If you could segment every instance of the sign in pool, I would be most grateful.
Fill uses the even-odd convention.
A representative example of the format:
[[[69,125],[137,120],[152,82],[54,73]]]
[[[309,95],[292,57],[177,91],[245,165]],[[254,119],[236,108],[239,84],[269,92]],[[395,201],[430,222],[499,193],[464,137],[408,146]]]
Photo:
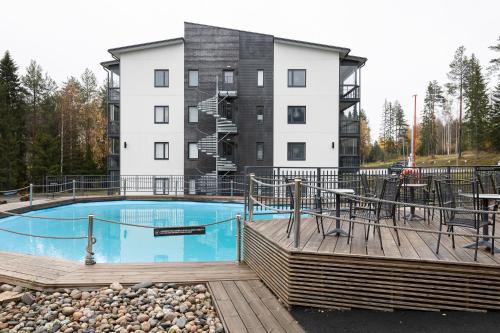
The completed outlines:
[[[196,235],[205,234],[206,232],[205,227],[203,226],[188,226],[184,227],[169,227],[155,228],[154,231],[154,235],[155,237],[162,236],[168,236],[191,235]]]

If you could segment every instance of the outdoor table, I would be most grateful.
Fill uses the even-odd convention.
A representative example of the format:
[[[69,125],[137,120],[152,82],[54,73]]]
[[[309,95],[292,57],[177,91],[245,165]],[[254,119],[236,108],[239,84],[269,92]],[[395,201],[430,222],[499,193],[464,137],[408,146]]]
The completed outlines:
[[[329,192],[335,193],[336,201],[336,224],[334,229],[325,234],[325,236],[330,235],[348,236],[348,232],[347,232],[341,228],[340,215],[341,207],[340,201],[342,193],[343,194],[353,194],[356,192],[352,189],[332,189],[334,190],[329,190]]]
[[[500,194],[485,193],[477,194],[475,195],[481,200],[482,204],[482,210],[487,212],[489,205],[489,201],[500,201]],[[491,247],[491,242],[487,236],[489,235],[489,227],[487,224],[483,229],[483,237],[478,243],[479,246],[483,246],[490,250]],[[459,195],[465,197],[470,198],[474,198],[474,193],[459,193]],[[488,221],[488,213],[481,214],[482,221]],[[475,248],[476,244],[474,241],[473,243],[468,244],[463,248]],[[496,253],[500,252],[500,249],[495,247],[494,252]]]
[[[415,199],[415,189],[417,188],[421,188],[426,187],[429,185],[422,183],[410,183],[406,184],[404,182],[401,186],[409,188],[410,192],[410,199],[411,203],[414,203]],[[415,206],[411,206],[410,209],[410,213],[404,216],[405,219],[409,221],[421,220],[422,218],[415,213]]]

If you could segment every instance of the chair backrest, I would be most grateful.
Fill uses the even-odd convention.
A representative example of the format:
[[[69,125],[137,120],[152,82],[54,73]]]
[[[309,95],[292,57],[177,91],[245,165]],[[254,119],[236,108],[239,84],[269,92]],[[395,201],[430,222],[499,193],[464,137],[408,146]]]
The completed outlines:
[[[471,181],[467,180],[445,179],[443,180],[436,180],[436,191],[438,199],[438,203],[440,207],[449,208],[458,208],[476,210],[480,209],[478,193],[478,184],[475,179]],[[471,213],[469,214],[464,212],[456,213],[455,211],[443,210],[442,215],[444,217],[445,223],[459,215],[464,218],[477,220],[478,218],[477,214]]]
[[[286,192],[287,196],[289,199],[289,205],[291,210],[295,209],[294,208],[294,203],[293,184],[286,186]],[[292,182],[290,178],[284,177],[284,181],[286,184]]]
[[[496,193],[496,190],[497,191],[492,173],[481,172],[477,172],[477,179],[479,184],[479,188],[481,191],[481,193]]]
[[[391,203],[387,202],[379,202],[377,206],[377,214],[379,218],[387,218],[392,217],[395,212],[396,205],[395,202],[399,199],[401,182],[398,178],[394,177],[395,178],[388,178],[384,180],[380,194],[379,198],[383,200],[391,201]]]
[[[500,171],[496,170],[498,171],[494,171],[491,175],[491,178],[494,185],[495,191],[495,193],[500,194]]]
[[[368,176],[364,173],[363,173],[360,175],[361,179],[361,183],[364,196],[365,195],[371,194],[371,193],[368,180]]]

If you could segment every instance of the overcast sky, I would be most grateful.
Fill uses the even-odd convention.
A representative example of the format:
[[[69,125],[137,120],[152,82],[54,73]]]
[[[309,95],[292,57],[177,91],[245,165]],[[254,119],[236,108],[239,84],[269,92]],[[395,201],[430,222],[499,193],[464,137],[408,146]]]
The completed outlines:
[[[183,22],[188,21],[257,32],[272,34],[276,36],[347,47],[351,49],[351,54],[366,57],[368,61],[362,72],[362,106],[368,113],[373,139],[378,135],[380,115],[384,99],[399,100],[409,115],[412,109],[412,95],[417,94],[420,109],[428,80],[436,79],[441,83],[445,82],[449,64],[456,48],[463,44],[469,52],[474,52],[484,67],[495,54],[487,48],[500,36],[500,0],[401,1],[378,0],[320,1],[307,0],[295,1],[250,0],[202,1],[164,1],[50,0],[2,0],[0,20],[0,53],[9,50],[22,71],[33,58],[60,84],[70,76],[79,76],[87,66],[94,71],[100,80],[104,79],[105,73],[98,63],[111,58],[106,49],[114,47],[183,36]]]

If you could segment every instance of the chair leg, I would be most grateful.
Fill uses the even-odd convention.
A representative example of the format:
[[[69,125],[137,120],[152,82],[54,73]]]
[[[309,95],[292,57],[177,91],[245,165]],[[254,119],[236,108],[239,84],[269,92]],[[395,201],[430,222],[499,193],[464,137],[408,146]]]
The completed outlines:
[[[292,216],[293,218],[293,213],[290,213],[289,219],[288,222],[286,231],[287,233],[287,238],[291,237],[290,236],[291,231],[292,229],[293,221]]]
[[[383,246],[381,233],[380,222],[377,222],[377,224],[379,224],[377,228],[378,230],[379,238],[381,249],[382,250],[383,250]],[[374,228],[375,230],[375,227]]]
[[[476,243],[475,250],[474,261],[477,261],[477,256],[479,244],[479,226],[476,230]]]
[[[495,217],[493,220],[492,231],[491,248],[491,254],[494,255],[495,253],[495,245],[494,247],[495,239],[493,238],[495,235]]]
[[[324,228],[323,217],[321,217],[321,228],[323,239],[325,238],[325,233]]]
[[[454,227],[452,226],[450,227],[452,234],[451,236],[452,240],[452,248],[455,249],[455,242],[454,231]]]
[[[347,243],[348,244],[350,243],[351,233],[353,233],[353,230],[354,226],[352,222],[349,222],[348,232]]]
[[[402,246],[401,245],[398,229],[394,229],[397,237],[398,246]],[[393,225],[396,226],[397,226],[396,218],[394,214],[393,219]]]
[[[440,243],[441,238],[442,234],[440,232],[438,235],[437,245],[436,252],[437,255],[439,253]],[[441,232],[442,230],[442,221],[440,221],[439,231]]]
[[[317,232],[320,233],[320,231],[319,220],[323,218],[321,217],[315,216],[317,228]]]

